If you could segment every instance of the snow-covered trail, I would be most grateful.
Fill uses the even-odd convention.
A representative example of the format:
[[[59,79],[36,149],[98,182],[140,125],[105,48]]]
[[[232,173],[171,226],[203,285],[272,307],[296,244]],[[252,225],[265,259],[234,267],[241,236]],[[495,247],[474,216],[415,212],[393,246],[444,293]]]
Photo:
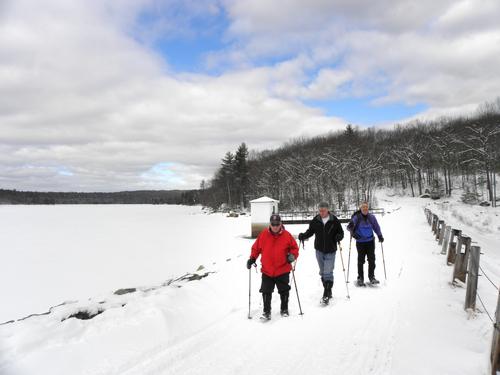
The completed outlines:
[[[319,306],[319,299],[322,293],[312,241],[306,242],[306,249],[301,249],[296,270],[296,275],[304,315],[300,317],[295,291],[292,287],[290,299],[290,318],[279,317],[279,294],[273,294],[273,319],[265,324],[258,319],[262,306],[259,292],[260,276],[252,269],[252,320],[247,319],[248,297],[248,274],[245,264],[253,241],[237,231],[220,232],[220,241],[233,247],[231,257],[199,272],[216,271],[203,279],[120,296],[104,296],[74,305],[62,306],[49,315],[29,319],[0,327],[0,375],[51,374],[124,374],[128,375],[183,374],[322,374],[454,374],[475,375],[488,373],[488,351],[491,338],[491,325],[484,313],[468,320],[462,306],[465,292],[462,288],[450,288],[451,271],[431,234],[422,210],[425,202],[417,199],[400,199],[383,203],[391,213],[379,219],[385,239],[384,246],[388,280],[385,283],[380,246],[377,242],[377,264],[376,275],[382,282],[377,288],[358,288],[351,282],[349,286],[351,298],[347,299],[340,254],[336,256],[334,299],[330,307]],[[77,308],[100,305],[102,299],[108,307],[105,312],[89,320],[70,319],[60,322]],[[356,249],[353,241],[351,253],[350,281],[356,279]],[[346,270],[349,252],[349,237],[343,241],[343,255]],[[286,227],[295,235],[304,230],[305,226],[294,225]],[[206,249],[216,255],[217,247]]]
[[[380,219],[387,240],[384,246],[389,281],[384,282],[380,245],[377,245],[377,276],[383,281],[379,288],[356,288],[353,283],[349,283],[351,299],[347,299],[339,253],[337,257],[335,276],[334,301],[331,306],[323,307],[318,305],[321,289],[311,240],[301,252],[296,273],[304,315],[299,317],[295,293],[292,288],[291,301],[292,316],[285,319],[279,317],[279,296],[275,293],[273,303],[273,320],[264,324],[258,320],[261,305],[257,291],[259,281],[254,272],[253,320],[246,320],[246,274],[242,262],[235,263],[228,273],[236,294],[233,309],[229,315],[179,342],[145,354],[136,364],[128,363],[117,372],[125,374],[204,374],[215,371],[220,374],[301,374],[305,373],[328,374],[334,373],[343,374],[475,374],[486,373],[486,363],[480,349],[476,354],[471,348],[481,348],[485,339],[477,334],[477,323],[467,320],[461,308],[461,297],[448,285],[450,270],[445,266],[427,226],[420,205],[414,205],[394,212]],[[356,251],[354,241],[351,252],[351,281],[356,277]],[[344,263],[348,260],[348,238],[344,242]],[[303,228],[290,225],[289,230],[296,234]],[[221,288],[230,286],[222,282]]]

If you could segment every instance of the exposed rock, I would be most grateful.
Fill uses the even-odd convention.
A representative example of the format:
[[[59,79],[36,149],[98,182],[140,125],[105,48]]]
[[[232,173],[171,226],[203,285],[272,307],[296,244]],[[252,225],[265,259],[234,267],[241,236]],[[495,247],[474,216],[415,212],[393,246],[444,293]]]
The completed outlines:
[[[66,318],[64,318],[60,321],[68,320],[66,319],[74,318],[82,320],[87,320],[91,319],[105,311],[105,309],[98,309],[94,311],[85,310],[77,311],[77,312],[70,315]]]
[[[123,295],[125,294],[137,292],[135,291],[138,289],[134,288],[121,288],[123,289],[119,289],[114,292],[115,295]]]

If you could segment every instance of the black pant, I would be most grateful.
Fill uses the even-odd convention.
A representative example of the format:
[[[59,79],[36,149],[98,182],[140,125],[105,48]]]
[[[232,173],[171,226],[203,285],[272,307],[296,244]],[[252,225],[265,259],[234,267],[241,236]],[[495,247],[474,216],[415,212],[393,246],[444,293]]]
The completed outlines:
[[[290,272],[274,277],[271,277],[263,273],[262,276],[262,282],[260,290],[261,293],[273,293],[275,285],[277,288],[279,293],[281,294],[289,291],[291,288],[289,284],[289,278]]]
[[[375,263],[375,241],[373,240],[369,242],[357,242],[356,245],[358,253],[358,278],[365,280],[364,279],[364,272],[363,267],[365,262],[365,258],[369,259],[368,260],[368,274],[370,281],[374,276],[374,271],[376,266]]]
[[[262,273],[262,282],[260,290],[263,296],[264,308],[264,312],[271,312],[271,303],[272,295],[275,286],[276,286],[280,295],[281,303],[281,311],[288,310],[288,304],[289,292],[291,288],[289,284],[289,272],[275,277],[271,277]]]

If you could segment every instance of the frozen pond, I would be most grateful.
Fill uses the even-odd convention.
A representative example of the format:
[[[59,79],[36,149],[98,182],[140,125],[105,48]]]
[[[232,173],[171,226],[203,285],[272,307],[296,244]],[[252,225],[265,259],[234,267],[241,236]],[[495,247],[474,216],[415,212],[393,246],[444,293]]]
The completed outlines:
[[[48,307],[66,300],[79,300],[110,292],[119,288],[160,283],[172,277],[195,271],[200,266],[222,261],[234,254],[234,243],[250,233],[249,217],[227,218],[222,214],[204,215],[199,207],[160,205],[68,205],[64,206],[0,206],[0,257],[0,297],[2,304],[0,311],[0,322],[33,313],[46,311]]]

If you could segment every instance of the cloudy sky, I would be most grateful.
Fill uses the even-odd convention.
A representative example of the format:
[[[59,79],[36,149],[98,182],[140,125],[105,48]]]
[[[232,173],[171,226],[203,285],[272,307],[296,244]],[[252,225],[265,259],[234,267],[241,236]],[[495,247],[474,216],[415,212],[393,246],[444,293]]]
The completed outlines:
[[[113,191],[118,190],[188,188],[198,187],[202,178],[210,178],[224,153],[244,141],[254,150],[277,146],[291,137],[310,136],[343,128],[347,122],[363,127],[384,125],[416,117],[429,117],[473,111],[478,104],[500,96],[500,0],[307,0],[0,0],[0,188],[43,190]]]

